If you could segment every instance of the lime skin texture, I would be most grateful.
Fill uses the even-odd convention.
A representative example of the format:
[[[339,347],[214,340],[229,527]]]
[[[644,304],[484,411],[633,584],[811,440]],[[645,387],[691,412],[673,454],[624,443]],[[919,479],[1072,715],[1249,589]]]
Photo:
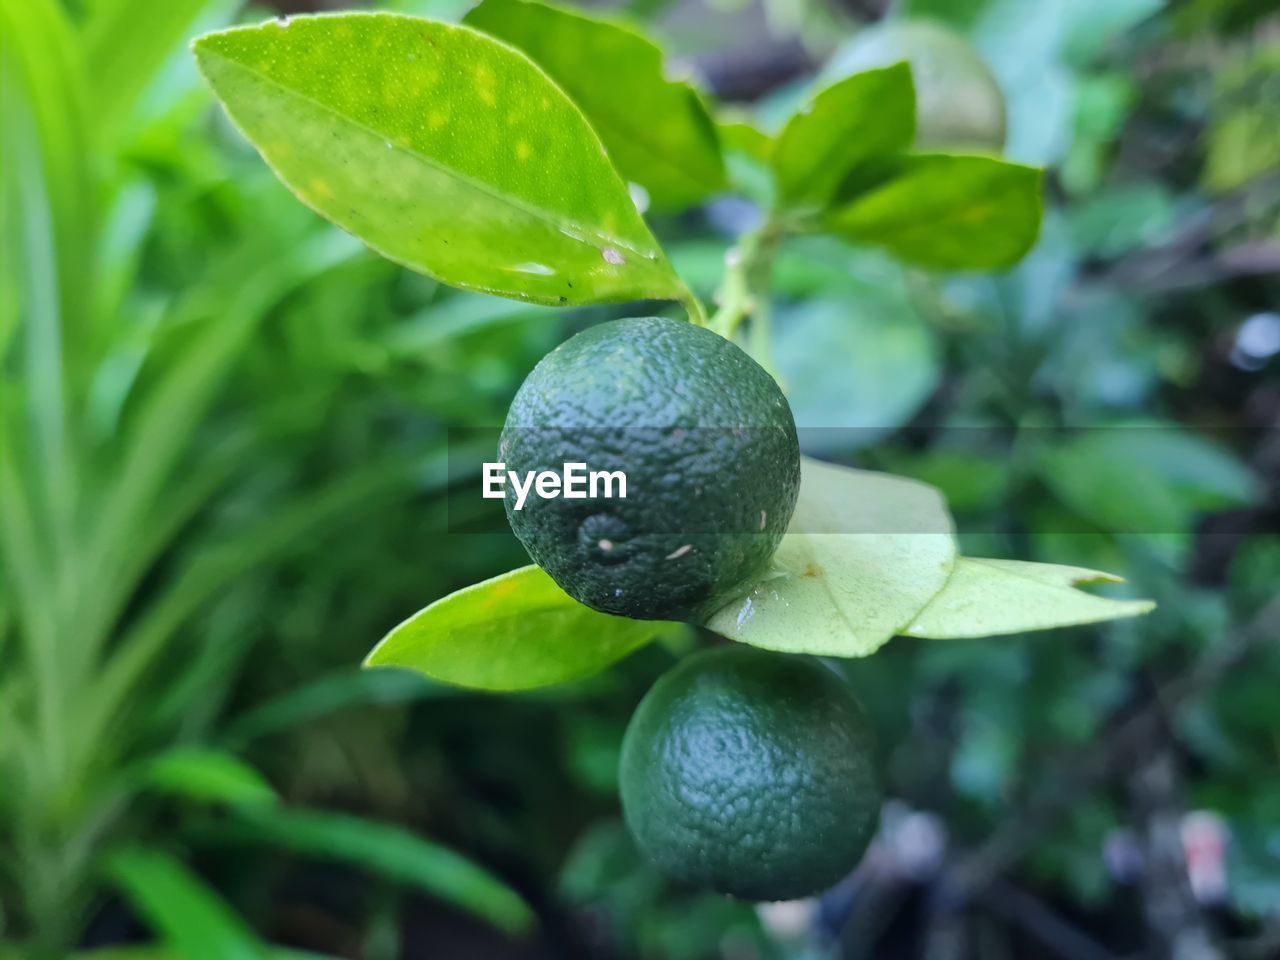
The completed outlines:
[[[734,600],[765,573],[794,510],[800,482],[799,448],[793,414],[776,381],[741,349],[713,331],[681,320],[646,317],[617,320],[592,327],[562,343],[536,366],[513,398],[501,437],[499,455],[509,471],[561,471],[566,463],[585,463],[590,471],[623,471],[627,482],[627,498],[598,496],[579,499],[529,497],[518,511],[510,483],[505,494],[509,524],[532,558],[571,596],[596,610],[641,619],[697,620]]]
[[[876,828],[882,795],[874,764],[874,739],[867,717],[841,677],[813,658],[778,654],[735,644],[694,654],[659,679],[639,705],[625,734],[620,765],[620,788],[625,821],[642,852],[661,870],[677,880],[747,900],[786,900],[812,895],[838,882],[860,861]]]

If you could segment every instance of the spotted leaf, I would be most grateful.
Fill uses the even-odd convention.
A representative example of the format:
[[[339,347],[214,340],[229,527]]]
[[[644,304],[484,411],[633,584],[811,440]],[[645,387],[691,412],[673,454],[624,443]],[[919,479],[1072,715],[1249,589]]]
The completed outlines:
[[[726,187],[725,171],[716,130],[699,93],[687,82],[666,78],[661,48],[623,23],[525,0],[485,0],[465,17],[465,22],[526,52],[560,84],[586,114],[608,148],[609,156],[622,174],[645,189],[656,206],[668,209],[685,208]]]
[[[523,54],[472,29],[402,15],[357,13],[284,19],[205,35],[193,44],[199,66],[231,117],[284,183],[306,204],[390,259],[455,286],[541,303],[562,304],[681,298],[685,292],[583,114],[545,74]]]

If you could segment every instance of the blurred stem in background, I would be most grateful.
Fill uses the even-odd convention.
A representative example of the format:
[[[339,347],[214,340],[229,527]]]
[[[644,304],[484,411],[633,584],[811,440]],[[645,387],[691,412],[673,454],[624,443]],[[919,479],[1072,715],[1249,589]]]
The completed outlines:
[[[157,851],[106,871],[120,845],[157,840],[147,796],[158,791],[234,807],[263,799],[255,773],[230,753],[186,754],[182,775],[155,782],[157,764],[174,746],[208,740],[257,641],[279,628],[264,618],[265,601],[288,561],[367,541],[349,533],[361,516],[394,519],[410,500],[440,496],[452,480],[440,419],[394,402],[368,403],[382,389],[356,366],[363,330],[385,318],[388,272],[351,240],[321,226],[260,174],[230,179],[220,131],[186,144],[208,117],[182,42],[198,28],[223,24],[240,5],[222,0],[104,0],[81,10],[50,0],[0,2],[4,119],[3,297],[0,302],[0,572],[0,935],[26,943],[33,958],[61,956],[79,941],[111,878],[162,933],[203,915],[231,941],[249,937],[192,875],[188,900],[154,890],[186,874]],[[275,843],[310,845],[450,900],[509,930],[528,926],[528,909],[499,880],[451,853],[404,833],[344,842],[358,821],[319,821],[300,835],[285,817]],[[378,855],[389,844],[417,854],[417,864],[403,869]],[[378,435],[398,418],[411,443],[384,443]],[[334,430],[315,430],[327,408]]]

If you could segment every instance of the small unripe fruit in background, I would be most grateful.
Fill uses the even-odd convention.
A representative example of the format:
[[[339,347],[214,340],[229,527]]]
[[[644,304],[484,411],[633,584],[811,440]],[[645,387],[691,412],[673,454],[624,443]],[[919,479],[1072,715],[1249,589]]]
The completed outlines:
[[[964,150],[999,153],[1003,148],[1006,136],[1006,114],[1004,98],[996,78],[973,46],[962,36],[941,25],[926,21],[896,21],[877,25],[864,30],[837,49],[820,75],[820,86],[826,86],[851,75],[905,61],[910,62],[917,99],[917,149]]]

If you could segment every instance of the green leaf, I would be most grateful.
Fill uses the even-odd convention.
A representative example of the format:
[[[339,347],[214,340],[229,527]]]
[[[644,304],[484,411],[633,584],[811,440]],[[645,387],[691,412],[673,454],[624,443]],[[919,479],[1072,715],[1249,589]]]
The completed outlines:
[[[434,602],[392,630],[370,653],[364,665],[372,667],[389,666],[411,668],[437,680],[473,688],[498,691],[530,689],[588,677],[639,648],[670,627],[666,622],[632,620],[595,611],[570,598],[540,567],[530,565],[463,589]]]
[[[915,96],[910,67],[904,62],[889,67],[857,73],[823,90],[791,117],[774,144],[771,161],[778,183],[779,197],[785,206],[826,205],[849,174],[866,161],[895,154],[909,147],[915,134]]]
[[[185,956],[163,946],[135,945],[95,948],[70,954],[69,960],[189,960]],[[331,960],[329,955],[278,947],[268,946],[264,955],[271,960]],[[0,951],[0,960],[28,960],[17,956],[10,958]]]
[[[31,486],[22,522],[43,533],[42,554],[71,549],[76,463],[69,420],[76,375],[84,373],[96,334],[89,323],[94,282],[93,251],[98,207],[85,110],[86,76],[77,37],[63,5],[55,0],[0,3],[0,115],[4,118],[0,149],[0,326],[22,325],[22,349],[6,362],[6,371],[17,374],[15,387],[5,398],[5,408],[25,407],[22,418],[29,463],[39,481]],[[42,671],[61,655],[55,644],[41,644]],[[21,565],[35,567],[29,558],[22,559]]]
[[[149,925],[175,954],[187,960],[263,960],[268,953],[246,924],[211,890],[184,866],[167,854],[152,850],[138,849],[118,853],[109,860],[109,871],[116,884]]]
[[[961,28],[971,25],[991,4],[993,0],[904,0],[894,9],[897,15],[904,18],[918,18],[935,20],[951,24],[957,28]]]
[[[698,92],[690,84],[665,78],[662,50],[646,37],[620,23],[525,0],[485,0],[462,21],[523,51],[548,73],[581,108],[607,148],[610,158],[622,176],[643,186],[656,207],[677,209],[689,206],[725,188],[725,168],[715,127]]]
[[[205,35],[193,45],[201,69],[231,116],[277,174],[301,200],[390,259],[455,286],[535,302],[558,304],[682,298],[684,291],[582,113],[544,73],[518,51],[470,29],[394,14],[346,14],[297,18]]]
[[[203,283],[188,290],[183,303],[175,307],[165,336],[152,343],[137,384],[131,390],[110,451],[110,469],[93,487],[91,522],[80,552],[84,567],[101,571],[86,588],[79,645],[87,654],[104,642],[109,630],[156,558],[172,545],[173,537],[245,458],[231,438],[210,447],[196,447],[203,462],[186,460],[180,480],[173,477],[175,466],[190,454],[195,434],[223,386],[228,371],[244,356],[259,322],[286,295],[352,256],[354,244],[333,245],[324,237],[309,239],[291,227],[253,238],[208,269]]]
[[[276,844],[295,852],[330,861],[338,861],[362,867],[385,879],[411,886],[462,908],[509,932],[523,932],[531,927],[534,917],[524,900],[503,881],[465,857],[392,824],[374,822],[340,814],[306,810],[257,807],[238,810],[236,820],[225,828],[226,839]]]
[[[1156,606],[1150,600],[1124,600],[1101,597],[1075,589],[1079,584],[1123,582],[1119,577],[1083,568],[1008,560],[959,558],[945,587],[902,633],[909,636],[943,639],[982,637],[1093,623],[1145,614]]]
[[[101,0],[94,4],[84,31],[85,54],[89,73],[93,80],[91,92],[94,104],[94,120],[101,128],[110,129],[124,119],[166,60],[189,32],[197,18],[208,8],[214,6],[214,0]],[[224,0],[219,6],[230,8]]]
[[[717,123],[719,138],[725,150],[740,152],[753,159],[767,163],[774,148],[774,139],[758,128],[752,121],[749,115],[730,112],[721,116]]]
[[[940,494],[924,484],[883,474],[841,467],[803,458],[800,499],[789,529],[774,559],[775,571],[744,596],[710,617],[705,626],[729,638],[772,650],[856,658],[871,654],[910,623],[946,583],[956,554],[950,518]]]
[[[1218,192],[1236,189],[1256,178],[1274,171],[1280,150],[1280,98],[1265,93],[1280,72],[1280,44],[1273,43],[1224,71],[1215,84],[1203,177],[1205,188]]]
[[[1077,514],[1109,530],[1118,532],[1187,533],[1201,513],[1247,504],[1258,495],[1257,484],[1248,468],[1227,452],[1207,440],[1172,425],[1149,424],[1094,429],[1041,449],[1034,464],[1043,481]]]
[[[404,462],[368,464],[318,489],[297,497],[292,504],[245,527],[205,544],[178,573],[120,638],[96,680],[93,695],[84,702],[77,722],[90,731],[111,723],[116,712],[123,709],[152,666],[179,634],[179,628],[229,583],[250,570],[260,570],[346,516],[356,507],[367,505],[370,497],[405,496],[413,473],[412,465]],[[110,745],[118,750],[122,745],[118,736]],[[439,464],[440,474],[447,473],[444,463]]]
[[[175,748],[152,758],[144,765],[141,775],[142,783],[151,789],[200,801],[224,803],[232,805],[271,803],[278,799],[277,794],[258,771],[236,757],[223,751],[195,748]]]
[[[1041,170],[982,156],[946,154],[905,155],[893,163],[884,179],[834,210],[827,219],[827,228],[841,237],[858,242],[881,245],[904,260],[936,269],[993,269],[1011,266],[1035,244],[1042,215]]]
[[[256,706],[227,725],[220,739],[239,744],[267,735],[294,728],[349,707],[368,704],[387,706],[460,695],[455,689],[430,682],[416,673],[389,670],[371,671],[344,668]]]

